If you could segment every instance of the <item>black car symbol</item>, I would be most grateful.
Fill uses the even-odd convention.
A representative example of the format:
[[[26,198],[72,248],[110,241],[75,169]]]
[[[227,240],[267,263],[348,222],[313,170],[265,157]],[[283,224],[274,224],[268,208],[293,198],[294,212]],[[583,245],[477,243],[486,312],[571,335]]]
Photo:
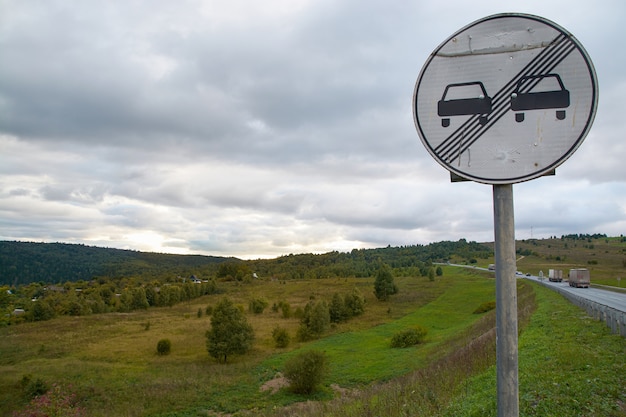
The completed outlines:
[[[561,109],[556,111],[556,118],[559,120],[564,120],[566,116],[566,111],[562,109],[569,107],[570,103],[570,96],[569,91],[565,89],[563,82],[558,74],[547,74],[543,75],[535,75],[522,77],[518,82],[515,89],[511,95],[511,110],[516,111],[515,119],[518,123],[524,121],[524,110],[549,109]]]
[[[479,123],[484,126],[487,122],[487,116],[492,110],[492,99],[488,96],[485,88],[482,82],[473,82],[458,83],[446,85],[442,98],[438,103],[438,115],[443,117],[441,123],[444,128],[450,126],[450,118],[443,116],[473,115],[481,115],[479,119]]]

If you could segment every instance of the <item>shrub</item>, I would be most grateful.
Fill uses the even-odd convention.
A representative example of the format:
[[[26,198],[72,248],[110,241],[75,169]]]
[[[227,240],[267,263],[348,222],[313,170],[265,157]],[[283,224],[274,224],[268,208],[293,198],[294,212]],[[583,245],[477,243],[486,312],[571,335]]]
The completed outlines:
[[[496,305],[496,301],[488,301],[490,302],[485,302],[483,303],[478,307],[474,310],[473,314],[481,314],[489,311],[495,309]]]
[[[32,375],[28,374],[23,376],[20,382],[25,398],[30,399],[35,397],[40,396],[48,392],[49,388],[48,384],[41,378],[33,379]]]
[[[276,348],[284,348],[288,346],[290,342],[290,337],[286,329],[285,329],[278,326],[273,330],[272,335],[273,339],[275,343]]]
[[[281,308],[283,318],[290,318],[292,315],[291,307],[289,303],[287,302],[282,302],[282,300],[279,304],[280,310]]]
[[[157,346],[157,353],[160,355],[168,355],[171,351],[171,341],[168,339],[162,339],[158,341]]]
[[[427,334],[427,329],[419,325],[415,327],[410,329],[404,330],[395,334],[392,338],[391,343],[391,348],[404,348],[413,346],[418,344],[422,342],[425,338]]]
[[[213,312],[213,307],[210,305],[208,305],[205,309],[205,313],[207,316],[211,316]]]
[[[328,371],[327,358],[323,352],[315,350],[310,350],[299,354],[286,361],[284,368],[284,374],[290,384],[290,389],[294,392],[300,394],[309,394],[315,391],[316,387],[322,382]]]
[[[260,299],[254,299],[249,302],[249,311],[254,314],[261,314],[269,304],[266,300],[262,299],[258,298]]]
[[[300,319],[304,317],[304,309],[303,311],[302,307],[297,307],[295,310],[294,314],[293,312],[293,317]]]

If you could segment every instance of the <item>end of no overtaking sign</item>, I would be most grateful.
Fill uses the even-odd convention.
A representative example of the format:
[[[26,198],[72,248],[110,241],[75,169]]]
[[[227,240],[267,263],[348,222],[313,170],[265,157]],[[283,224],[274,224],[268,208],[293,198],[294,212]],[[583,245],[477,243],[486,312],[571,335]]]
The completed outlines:
[[[596,113],[598,97],[597,79],[591,59],[576,38],[557,24],[537,16],[522,14],[498,14],[481,19],[459,30],[434,50],[421,70],[415,86],[413,98],[413,115],[416,128],[425,147],[434,158],[455,176],[488,184],[509,184],[530,180],[552,172],[578,148],[589,131]]]

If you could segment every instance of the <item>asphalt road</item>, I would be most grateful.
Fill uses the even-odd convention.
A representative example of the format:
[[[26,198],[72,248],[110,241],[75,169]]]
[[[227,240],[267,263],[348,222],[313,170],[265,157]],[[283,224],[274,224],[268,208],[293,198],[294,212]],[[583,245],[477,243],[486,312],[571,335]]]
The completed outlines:
[[[558,287],[561,291],[565,291],[579,296],[595,302],[599,304],[607,306],[626,313],[626,293],[622,293],[596,288],[578,288],[570,287],[567,281],[559,282],[550,282],[547,278],[543,277],[541,282],[545,285],[549,286]],[[539,277],[533,276],[524,276],[524,278],[540,282]]]
[[[566,291],[579,296],[617,310],[626,313],[626,293],[617,292],[596,288],[578,288],[570,287],[567,281],[559,282],[550,282],[547,277],[543,277],[541,280],[536,276],[517,275],[518,278],[522,278],[537,281],[549,286],[557,287],[561,290]],[[467,265],[453,264],[449,264],[447,265],[483,270],[488,272],[487,268],[476,267]]]

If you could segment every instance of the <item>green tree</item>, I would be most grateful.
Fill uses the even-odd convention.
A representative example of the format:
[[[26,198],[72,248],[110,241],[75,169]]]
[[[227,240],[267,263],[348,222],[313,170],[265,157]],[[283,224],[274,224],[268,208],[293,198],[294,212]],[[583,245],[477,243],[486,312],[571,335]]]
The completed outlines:
[[[224,298],[213,310],[211,320],[211,329],[206,332],[207,341],[206,346],[209,354],[220,362],[226,363],[229,356],[235,354],[245,354],[252,346],[254,338],[254,332],[252,327],[248,322],[242,311],[228,298]]]
[[[398,288],[395,284],[393,275],[390,267],[387,264],[381,263],[380,264],[376,272],[374,287],[374,292],[378,300],[383,301],[387,301],[391,295],[398,293]]]
[[[438,276],[442,276],[443,274],[443,268],[442,270],[441,266],[437,266],[436,271],[436,275]]]
[[[51,319],[55,316],[55,311],[51,305],[45,300],[38,300],[33,303],[33,307],[30,313],[30,317],[31,317],[33,321],[43,321]]]
[[[365,299],[361,293],[358,288],[354,287],[351,293],[345,295],[344,302],[346,309],[350,317],[358,316],[364,313],[365,309]]]
[[[341,297],[339,293],[335,293],[332,298],[331,302],[329,306],[330,321],[333,323],[338,323],[347,320],[349,316],[345,305],[344,298]]]
[[[11,304],[12,300],[14,297],[8,286],[0,286],[0,309],[8,309]]]
[[[131,293],[132,295],[132,310],[146,309],[149,307],[149,303],[147,299],[146,290],[142,287],[136,287],[138,288],[133,288]]]
[[[428,277],[431,282],[435,280],[435,270],[432,266],[428,271]]]
[[[305,307],[300,326],[297,333],[299,340],[304,341],[321,337],[322,334],[327,331],[330,325],[330,314],[328,304],[324,301],[310,301]]]

